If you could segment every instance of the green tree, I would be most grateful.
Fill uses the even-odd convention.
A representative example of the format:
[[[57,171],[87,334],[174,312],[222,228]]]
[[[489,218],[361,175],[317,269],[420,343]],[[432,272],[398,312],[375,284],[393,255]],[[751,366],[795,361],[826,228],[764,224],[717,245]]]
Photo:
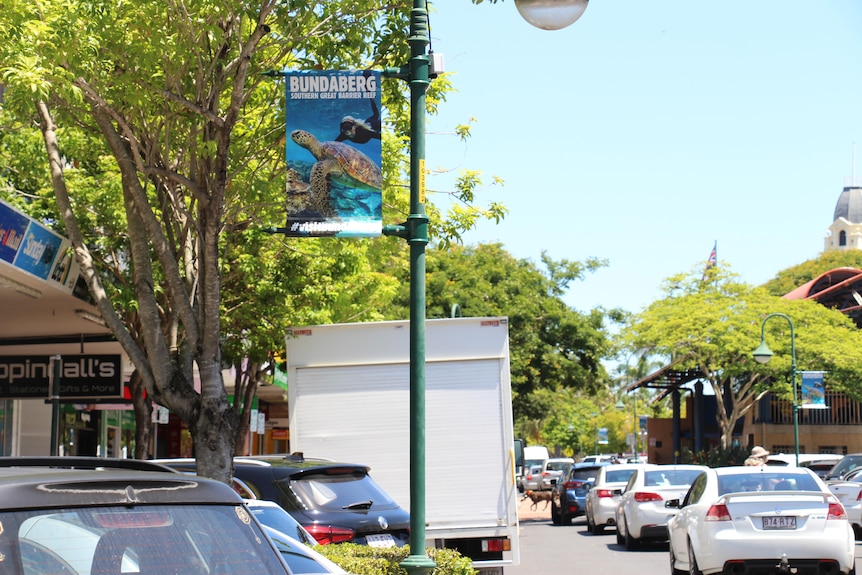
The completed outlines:
[[[848,267],[862,269],[862,250],[854,249],[846,250],[833,250],[825,252],[818,257],[809,260],[781,271],[774,278],[767,282],[764,286],[770,294],[778,296],[784,295],[825,273],[830,270],[842,267]]]
[[[776,356],[768,364],[757,364],[751,354],[760,342],[762,320],[770,313],[785,313],[794,323],[797,370],[827,370],[825,385],[859,398],[862,394],[858,382],[862,376],[862,334],[845,315],[808,300],[790,301],[768,294],[765,289],[742,284],[728,271],[718,267],[708,270],[706,281],[702,281],[702,270],[669,278],[665,283],[665,297],[653,303],[634,318],[621,334],[622,341],[631,349],[646,350],[680,362],[679,368],[696,370],[711,387],[720,407],[717,417],[721,436],[721,446],[726,450],[731,449],[733,425],[752,408],[758,399],[771,390],[790,398],[791,339],[787,322],[773,320],[766,323],[766,341]]]
[[[451,246],[447,249],[429,248],[427,258],[426,314],[430,318],[449,317],[456,308],[464,316],[507,316],[509,320],[512,389],[515,419],[543,419],[550,407],[542,397],[532,395],[538,390],[572,388],[587,392],[602,389],[610,381],[601,360],[606,356],[610,346],[606,328],[607,314],[599,308],[583,314],[568,306],[561,298],[572,281],[583,280],[586,274],[606,264],[595,259],[584,262],[556,261],[542,254],[542,269],[529,260],[517,260],[499,244],[481,244],[474,246]],[[386,312],[389,318],[406,317],[409,299],[408,285],[405,277],[394,307]]]
[[[303,306],[292,320],[373,319],[392,282],[369,271],[389,262],[403,266],[395,239],[385,238],[362,247],[341,243],[263,241],[250,230],[283,220],[282,94],[278,83],[263,76],[264,71],[285,68],[348,68],[398,66],[406,63],[408,7],[375,0],[282,3],[265,0],[253,6],[236,0],[110,2],[67,0],[55,2],[12,2],[0,15],[0,73],[7,88],[2,108],[21,126],[39,126],[49,169],[53,206],[43,183],[40,197],[16,200],[54,220],[73,243],[83,275],[102,316],[131,359],[149,396],[174,411],[187,423],[195,443],[201,474],[227,481],[234,444],[243,427],[239,411],[228,402],[221,371],[225,364],[237,366],[246,386],[240,397],[248,397],[266,370],[268,353],[277,348],[289,304]],[[406,88],[394,79],[384,85],[384,103],[390,113],[385,140],[384,186],[387,224],[403,221],[407,213],[403,179],[408,128]],[[432,114],[445,97],[449,81],[443,76],[429,86],[427,107]],[[456,213],[452,216],[466,226],[479,217],[501,217],[503,209],[493,205],[469,217]],[[458,233],[432,208],[433,225],[444,242]],[[457,198],[477,186],[474,174],[466,174],[453,195]],[[16,180],[45,178],[36,170],[13,176]],[[301,281],[332,267],[319,283]],[[261,317],[273,320],[261,327]]]

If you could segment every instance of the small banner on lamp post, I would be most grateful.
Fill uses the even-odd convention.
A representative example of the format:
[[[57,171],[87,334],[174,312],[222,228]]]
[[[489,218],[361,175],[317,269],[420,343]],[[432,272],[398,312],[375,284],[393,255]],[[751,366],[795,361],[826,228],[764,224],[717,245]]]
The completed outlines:
[[[286,97],[286,235],[302,237],[374,237],[382,234],[382,197],[380,87],[380,72],[362,71],[285,71]]]
[[[599,428],[597,433],[598,437],[597,444],[605,445],[609,444],[608,433],[608,428]]]
[[[825,392],[823,382],[825,371],[802,371],[801,396],[801,408],[806,409],[824,409],[828,407],[825,404]]]

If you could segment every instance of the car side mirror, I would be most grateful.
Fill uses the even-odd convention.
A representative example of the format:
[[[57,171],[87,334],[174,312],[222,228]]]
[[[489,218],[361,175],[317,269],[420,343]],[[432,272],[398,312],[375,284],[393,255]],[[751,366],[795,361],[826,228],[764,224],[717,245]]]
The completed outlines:
[[[680,499],[670,499],[665,502],[665,508],[668,508],[677,509],[681,508],[681,504]]]

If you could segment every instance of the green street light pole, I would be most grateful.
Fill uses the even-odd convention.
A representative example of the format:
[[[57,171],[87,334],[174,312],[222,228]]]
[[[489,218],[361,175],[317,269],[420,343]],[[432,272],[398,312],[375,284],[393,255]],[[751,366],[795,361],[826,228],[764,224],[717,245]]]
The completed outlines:
[[[425,250],[428,241],[428,220],[425,208],[425,120],[426,92],[431,76],[431,60],[426,51],[429,41],[428,17],[424,0],[414,0],[410,18],[409,42],[411,54],[408,66],[397,70],[387,70],[386,75],[408,80],[410,89],[410,212],[404,224],[384,227],[383,234],[401,237],[408,242],[410,249],[410,330],[410,386],[410,554],[401,564],[409,574],[419,574],[431,571],[436,565],[427,555],[425,548],[425,344],[426,267]]]
[[[426,197],[425,174],[425,149],[426,91],[432,77],[443,70],[433,69],[431,56],[427,51],[429,39],[427,0],[413,0],[408,41],[411,53],[408,65],[397,69],[386,69],[385,76],[407,80],[410,90],[410,212],[405,223],[384,226],[383,235],[402,237],[410,245],[410,340],[409,344],[410,370],[410,554],[401,564],[410,575],[430,572],[436,565],[425,552],[425,390],[425,362],[426,246],[428,242],[428,219],[425,208]],[[533,25],[546,29],[557,29],[567,26],[577,20],[586,8],[588,0],[556,0],[555,5],[549,8],[543,0],[515,0],[518,11]]]
[[[773,353],[766,344],[765,337],[765,327],[768,320],[774,317],[780,317],[785,319],[788,323],[790,327],[791,349],[791,373],[792,395],[792,409],[794,440],[795,461],[797,466],[799,465],[799,426],[798,422],[799,406],[797,402],[797,388],[796,379],[797,371],[795,347],[795,340],[794,325],[791,319],[788,315],[781,313],[773,313],[766,316],[762,322],[761,331],[761,340],[760,344],[753,352],[753,356],[756,361],[761,364],[766,363],[772,358]]]

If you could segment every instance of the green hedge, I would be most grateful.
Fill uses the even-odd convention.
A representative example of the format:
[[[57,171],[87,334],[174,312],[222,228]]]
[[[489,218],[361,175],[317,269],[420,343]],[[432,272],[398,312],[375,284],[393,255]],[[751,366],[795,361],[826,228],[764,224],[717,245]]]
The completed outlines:
[[[409,556],[409,546],[400,547],[382,548],[346,543],[315,546],[316,550],[337,564],[349,573],[357,575],[407,575],[407,571],[400,566],[401,562]],[[472,561],[453,550],[428,548],[427,552],[429,557],[436,563],[436,567],[431,573],[435,575],[473,575],[477,572],[472,567]]]

